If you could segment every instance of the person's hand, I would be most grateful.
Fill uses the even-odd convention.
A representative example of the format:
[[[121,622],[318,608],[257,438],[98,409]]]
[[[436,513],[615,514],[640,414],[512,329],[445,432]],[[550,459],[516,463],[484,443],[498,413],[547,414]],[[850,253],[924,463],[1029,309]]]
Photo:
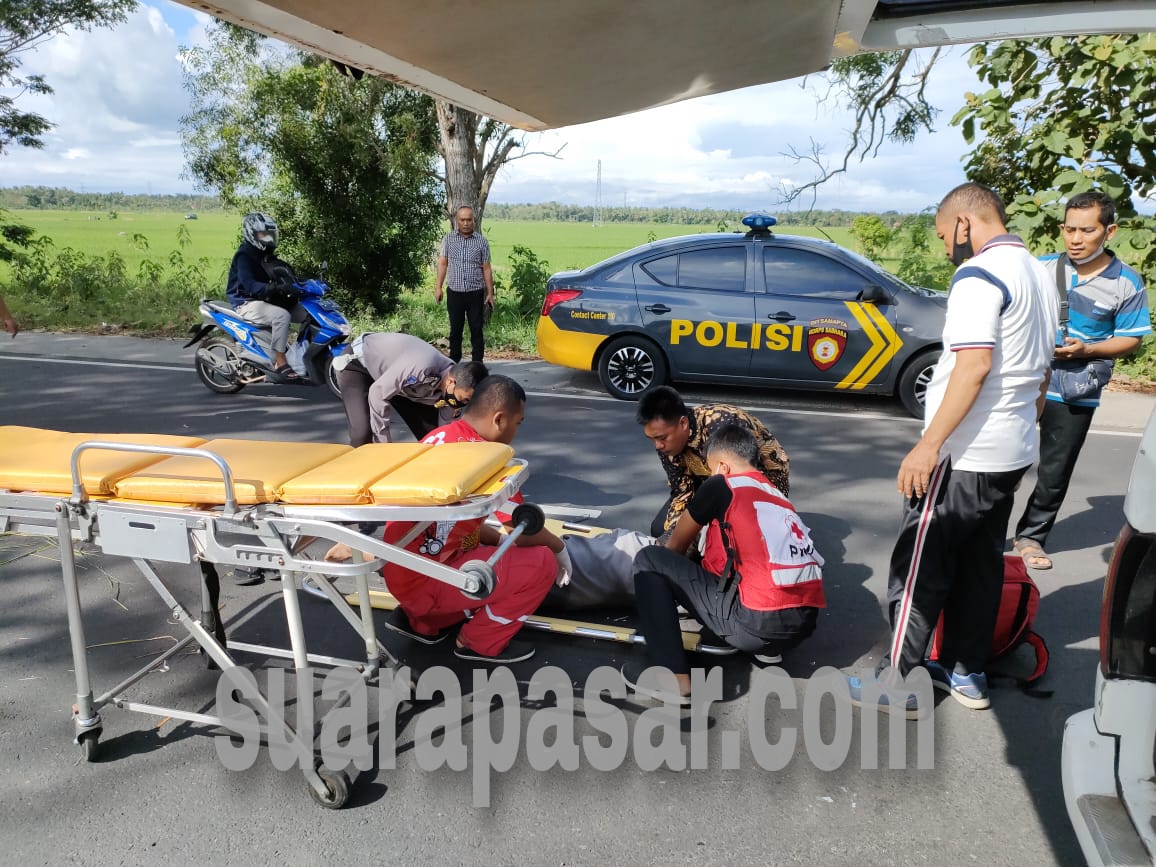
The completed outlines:
[[[486,294],[484,303],[489,306],[493,308],[495,302],[494,293],[492,290]]]
[[[441,287],[435,287],[434,294],[436,304],[441,305],[443,298],[443,291]]]
[[[13,339],[19,332],[19,324],[10,316],[5,316],[2,320],[4,328],[11,336]]]
[[[927,492],[930,477],[939,461],[939,450],[921,439],[903,460],[900,466],[897,479],[899,492],[908,499],[913,496],[922,497]]]
[[[556,552],[557,569],[554,583],[558,587],[565,587],[570,583],[573,570],[572,562],[569,554],[564,545],[560,552]]]
[[[1054,351],[1054,358],[1062,360],[1068,360],[1086,357],[1087,345],[1083,341],[1076,338],[1066,337],[1063,346],[1056,347]]]
[[[328,562],[344,562],[352,559],[352,549],[347,545],[343,543],[337,543],[328,550],[324,556],[324,560]]]

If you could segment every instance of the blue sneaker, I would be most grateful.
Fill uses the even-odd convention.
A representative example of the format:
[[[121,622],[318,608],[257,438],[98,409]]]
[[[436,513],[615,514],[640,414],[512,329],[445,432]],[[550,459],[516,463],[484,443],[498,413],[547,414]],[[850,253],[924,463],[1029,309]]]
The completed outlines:
[[[990,699],[988,695],[988,685],[985,673],[960,674],[947,670],[938,662],[927,660],[924,664],[930,675],[934,687],[950,694],[956,701],[971,709],[990,709]]]
[[[879,708],[884,711],[891,713],[901,713],[908,719],[920,719],[925,711],[920,707],[917,695],[913,693],[907,696],[905,705],[892,705],[886,692],[887,687],[883,684],[879,683],[882,694],[876,694]],[[863,698],[864,682],[858,677],[845,675],[851,703],[857,706],[864,707]],[[872,686],[869,682],[866,686]]]

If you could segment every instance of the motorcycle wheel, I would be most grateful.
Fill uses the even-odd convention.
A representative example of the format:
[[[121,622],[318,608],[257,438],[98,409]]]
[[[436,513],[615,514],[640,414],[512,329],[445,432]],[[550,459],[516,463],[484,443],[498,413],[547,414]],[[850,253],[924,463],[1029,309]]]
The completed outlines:
[[[204,356],[208,356],[219,365],[236,371],[239,364],[239,359],[233,347],[233,341],[223,336],[215,336],[204,341],[197,351],[195,358],[195,365],[197,374],[202,383],[211,391],[221,394],[233,394],[241,391],[245,385],[215,368]]]
[[[341,397],[341,391],[337,376],[338,372],[333,366],[331,357],[325,360],[325,368],[324,375],[325,381],[332,393],[339,398]]]

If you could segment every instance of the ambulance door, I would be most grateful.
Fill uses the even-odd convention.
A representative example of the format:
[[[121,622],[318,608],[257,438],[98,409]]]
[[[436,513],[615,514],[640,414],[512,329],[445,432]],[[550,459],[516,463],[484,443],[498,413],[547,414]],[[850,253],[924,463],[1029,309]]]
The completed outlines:
[[[892,359],[902,345],[894,327],[895,311],[889,287],[880,285],[879,276],[864,272],[824,251],[807,249],[769,240],[759,246],[757,274],[760,286],[756,296],[755,332],[751,363],[752,377],[809,387],[856,391],[880,391],[886,386]]]
[[[669,253],[635,263],[635,280],[638,300],[645,330],[666,353],[674,375],[748,376],[750,357],[749,333],[754,309],[750,244],[730,244],[725,246],[697,247]]]

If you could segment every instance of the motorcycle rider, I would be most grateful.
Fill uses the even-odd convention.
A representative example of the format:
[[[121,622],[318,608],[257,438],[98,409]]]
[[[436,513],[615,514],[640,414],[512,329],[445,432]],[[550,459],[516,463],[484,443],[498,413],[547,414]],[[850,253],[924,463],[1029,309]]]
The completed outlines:
[[[245,214],[242,223],[243,240],[233,257],[228,276],[227,297],[242,318],[254,324],[270,326],[274,370],[282,382],[299,383],[301,378],[288,363],[286,356],[290,324],[306,322],[308,313],[300,302],[300,293],[293,287],[297,280],[290,266],[273,254],[280,238],[277,224],[271,217],[259,212]]]

